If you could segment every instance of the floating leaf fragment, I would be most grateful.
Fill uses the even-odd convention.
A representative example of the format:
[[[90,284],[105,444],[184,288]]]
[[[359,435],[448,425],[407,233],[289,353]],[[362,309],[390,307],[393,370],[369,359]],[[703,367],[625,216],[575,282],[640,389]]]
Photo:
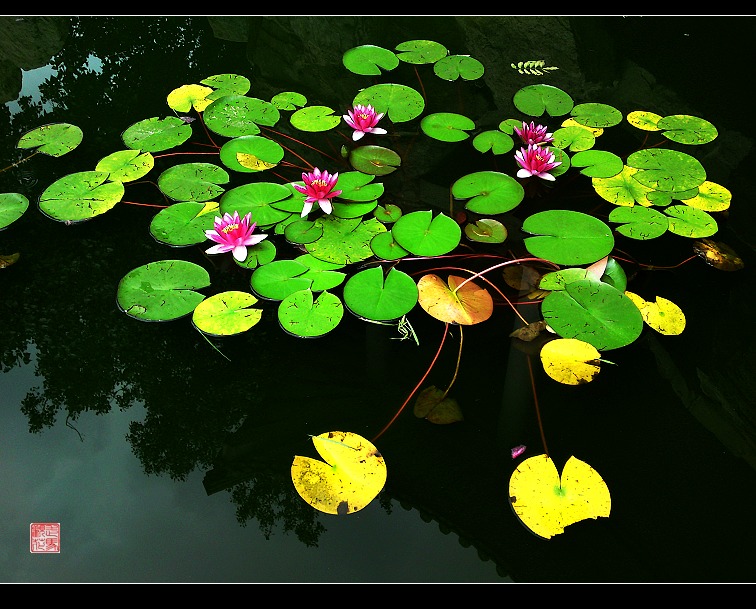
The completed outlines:
[[[720,270],[727,271],[734,271],[742,269],[745,265],[741,257],[728,245],[708,239],[702,239],[693,242],[693,249],[696,255],[702,258],[709,265]]]
[[[536,338],[545,330],[547,326],[546,322],[540,321],[530,323],[526,326],[518,329],[509,334],[509,337],[518,339],[529,342]]]
[[[452,398],[446,397],[446,392],[432,386],[425,389],[419,394],[414,407],[414,413],[416,417],[425,419],[434,424],[448,424],[458,422],[464,419],[462,412],[457,402]]]
[[[15,253],[8,255],[0,255],[0,269],[8,267],[17,262],[20,257],[20,253]]]

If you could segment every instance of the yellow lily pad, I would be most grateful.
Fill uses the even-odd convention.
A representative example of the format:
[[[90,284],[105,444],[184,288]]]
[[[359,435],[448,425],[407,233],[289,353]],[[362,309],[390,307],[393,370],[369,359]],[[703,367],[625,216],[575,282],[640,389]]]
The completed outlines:
[[[578,385],[587,383],[593,380],[600,371],[600,352],[588,343],[577,339],[568,339],[558,338],[545,344],[539,354],[545,371],[549,377],[561,383],[569,385]]]
[[[572,456],[568,459],[563,470],[561,479],[554,463],[548,455],[541,454],[522,461],[510,478],[509,487],[509,502],[516,515],[525,526],[538,536],[547,539],[564,532],[565,527],[588,518],[608,517],[611,510],[611,498],[607,485],[598,473],[586,463]]]
[[[638,308],[645,323],[658,332],[665,335],[678,335],[682,333],[686,324],[686,319],[684,314],[680,308],[672,302],[659,296],[656,297],[656,302],[648,302],[638,295],[627,291],[625,293],[633,302]]]
[[[184,85],[170,92],[167,98],[168,107],[178,112],[188,112],[192,107],[198,112],[202,112],[214,101],[206,97],[213,92],[212,88],[194,84],[189,85]]]
[[[373,500],[384,487],[387,477],[387,470],[383,457],[372,443],[357,434],[349,432],[333,431],[312,437],[314,447],[326,462],[302,456],[295,456],[291,468],[291,477],[297,492],[309,504],[316,509],[325,513],[337,515],[346,515],[363,509]]]

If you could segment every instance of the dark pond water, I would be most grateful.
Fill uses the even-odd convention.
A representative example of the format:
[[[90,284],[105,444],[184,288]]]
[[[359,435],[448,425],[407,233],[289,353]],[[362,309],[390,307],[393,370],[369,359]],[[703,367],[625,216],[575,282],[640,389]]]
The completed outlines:
[[[80,126],[86,137],[75,151],[58,159],[42,155],[0,174],[0,192],[21,192],[33,202],[26,214],[0,234],[0,256],[20,252],[19,261],[0,270],[0,523],[0,582],[25,582],[377,582],[750,582],[756,580],[756,473],[753,299],[754,276],[753,125],[745,121],[754,89],[740,51],[756,32],[752,17],[22,17],[0,17],[1,167],[25,157],[15,146],[22,134],[45,123],[66,122]],[[48,184],[69,173],[92,169],[101,158],[123,147],[121,132],[141,119],[171,115],[165,99],[171,90],[215,74],[236,73],[251,78],[251,95],[266,99],[281,91],[302,91],[312,104],[340,108],[371,80],[347,74],[340,63],[343,52],[364,43],[393,48],[406,40],[435,40],[486,65],[486,79],[472,86],[459,86],[433,112],[449,106],[493,127],[515,114],[511,95],[523,85],[544,81],[569,91],[576,101],[609,103],[621,109],[701,116],[716,125],[720,136],[699,154],[710,179],[732,191],[732,207],[718,216],[718,240],[734,248],[746,264],[739,272],[718,271],[697,258],[673,270],[637,270],[628,289],[673,300],[686,313],[687,329],[677,337],[646,330],[634,344],[615,351],[592,384],[564,386],[535,371],[535,389],[550,456],[560,468],[572,454],[596,468],[611,490],[611,517],[578,522],[550,540],[539,539],[520,524],[508,505],[508,480],[517,465],[509,450],[525,443],[528,456],[543,453],[527,360],[508,338],[516,319],[501,307],[497,320],[467,330],[454,392],[466,420],[446,427],[415,418],[409,406],[379,441],[389,471],[386,488],[367,508],[345,518],[312,510],[291,487],[291,457],[312,452],[308,435],[339,429],[372,438],[390,421],[428,369],[441,341],[444,326],[420,311],[410,317],[421,343],[396,340],[396,330],[348,318],[332,333],[310,341],[289,336],[279,329],[272,306],[253,331],[216,342],[224,358],[184,320],[146,324],[127,317],[116,305],[115,290],[123,275],[143,264],[177,255],[207,267],[218,290],[242,287],[249,274],[215,266],[198,248],[174,251],[152,239],[147,228],[156,208],[124,204],[91,221],[69,226],[43,217],[35,203]],[[449,185],[468,170],[464,157],[431,146],[387,182],[398,202],[448,209]],[[667,238],[651,244],[621,243],[640,263],[672,267],[693,255],[689,239]],[[31,523],[60,523],[60,553],[30,552]],[[427,382],[446,387],[455,372],[457,335],[454,331]],[[518,74],[510,63],[540,58],[560,69],[540,78]],[[153,185],[129,187],[129,202],[160,203]],[[528,209],[569,204],[547,193],[528,201]],[[425,78],[429,100],[439,85]]]

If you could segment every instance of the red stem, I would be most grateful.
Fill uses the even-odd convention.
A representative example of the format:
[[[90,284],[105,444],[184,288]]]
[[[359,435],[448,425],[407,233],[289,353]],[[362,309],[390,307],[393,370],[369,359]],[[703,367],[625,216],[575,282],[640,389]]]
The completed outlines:
[[[384,432],[388,430],[404,409],[425,380],[437,361],[443,347],[447,333],[449,324],[445,323],[443,336],[437,351],[430,365],[425,373],[394,416],[389,422],[372,440],[373,444],[382,436]]]

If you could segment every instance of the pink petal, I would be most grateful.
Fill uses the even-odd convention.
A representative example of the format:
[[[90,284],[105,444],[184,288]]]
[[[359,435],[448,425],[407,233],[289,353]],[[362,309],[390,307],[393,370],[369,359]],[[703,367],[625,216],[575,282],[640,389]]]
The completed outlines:
[[[524,453],[526,449],[526,445],[518,445],[520,446],[513,447],[511,450],[511,455],[512,459],[516,459],[516,458]]]
[[[330,214],[332,211],[332,205],[329,199],[323,199],[319,201],[318,202],[319,206],[322,211],[326,214]]]

